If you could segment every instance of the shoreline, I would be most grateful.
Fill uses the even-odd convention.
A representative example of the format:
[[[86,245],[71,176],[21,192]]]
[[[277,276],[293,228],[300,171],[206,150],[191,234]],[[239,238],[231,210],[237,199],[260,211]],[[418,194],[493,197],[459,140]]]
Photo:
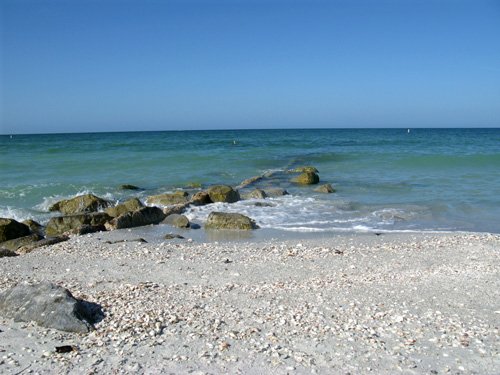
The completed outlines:
[[[25,255],[0,259],[0,292],[20,282],[50,281],[69,289],[75,296],[101,305],[106,316],[88,335],[72,334],[0,318],[0,372],[12,375],[21,371],[47,373],[163,373],[241,373],[245,374],[328,373],[471,373],[492,374],[500,371],[500,283],[499,279],[500,235],[477,233],[342,235],[327,238],[223,242],[169,241],[144,243],[132,241],[137,235],[136,231],[118,230],[71,237],[69,241],[39,249]],[[74,345],[78,350],[65,354],[54,353],[57,345]],[[125,239],[130,241],[108,243]]]

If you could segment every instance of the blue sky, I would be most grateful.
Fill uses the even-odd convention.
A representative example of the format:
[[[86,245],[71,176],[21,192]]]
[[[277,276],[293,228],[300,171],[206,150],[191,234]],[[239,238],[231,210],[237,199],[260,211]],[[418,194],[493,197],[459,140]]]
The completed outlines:
[[[5,134],[26,133],[186,129],[326,127],[500,127],[500,1],[429,1],[396,0],[334,1],[237,0],[229,1],[54,1],[0,0],[0,132]]]

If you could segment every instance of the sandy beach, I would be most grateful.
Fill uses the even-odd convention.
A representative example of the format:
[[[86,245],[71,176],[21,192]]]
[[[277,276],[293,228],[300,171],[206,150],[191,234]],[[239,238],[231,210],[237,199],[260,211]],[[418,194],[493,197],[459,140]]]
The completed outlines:
[[[291,374],[295,373],[344,374],[386,373],[421,374],[494,374],[500,372],[500,282],[499,275],[500,235],[472,233],[440,234],[399,234],[336,236],[321,239],[202,243],[186,240],[141,243],[133,231],[120,230],[72,237],[69,241],[36,250],[26,255],[0,259],[0,293],[17,283],[49,281],[69,289],[75,297],[99,304],[106,315],[89,334],[67,333],[37,326],[33,323],[15,323],[10,319],[0,318],[0,374],[93,373]],[[55,346],[70,345],[75,349],[68,353],[55,353]]]

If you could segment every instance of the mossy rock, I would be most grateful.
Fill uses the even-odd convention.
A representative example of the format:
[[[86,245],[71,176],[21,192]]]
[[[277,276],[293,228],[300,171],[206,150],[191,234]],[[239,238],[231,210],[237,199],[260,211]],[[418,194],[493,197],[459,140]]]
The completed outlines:
[[[15,251],[24,246],[29,245],[42,239],[43,237],[38,234],[29,234],[31,235],[21,237],[0,243],[0,247],[6,249],[13,251]]]
[[[226,185],[217,185],[209,188],[208,191],[209,196],[212,202],[218,202],[233,203],[239,201],[240,197],[239,193],[230,186]]]
[[[109,206],[110,206],[110,202],[107,201],[92,194],[85,194],[71,199],[59,201],[50,207],[48,211],[58,211],[66,215],[69,215],[81,213],[96,212]]]
[[[106,229],[111,230],[117,229],[137,227],[149,225],[154,224],[159,224],[166,216],[160,208],[156,207],[149,207],[145,206],[135,211],[128,212],[118,217],[113,219],[105,224]]]
[[[200,189],[202,188],[202,184],[198,182],[191,182],[186,185],[186,187],[189,189]]]
[[[188,193],[184,191],[178,191],[174,193],[159,194],[159,195],[150,196],[145,200],[148,204],[165,206],[186,203],[189,201],[188,197]]]
[[[208,192],[204,191],[200,191],[195,194],[191,197],[190,203],[196,206],[201,206],[213,203]]]
[[[323,184],[314,189],[314,191],[322,193],[333,193],[336,191],[331,184]]]
[[[264,178],[261,176],[256,176],[246,179],[239,184],[238,187],[239,188],[244,188],[257,182],[261,181]]]
[[[258,228],[254,220],[244,215],[236,213],[215,212],[211,212],[209,215],[205,224],[205,229],[219,229],[242,230],[252,230]]]
[[[0,242],[4,242],[13,239],[29,235],[30,233],[30,228],[26,225],[19,222],[13,219],[5,218],[0,218]]]
[[[315,167],[311,166],[300,166],[302,167],[298,167],[290,171],[290,172],[295,173],[314,173],[318,174],[319,172]]]
[[[35,221],[31,219],[29,219],[21,222],[29,227],[31,232],[36,234],[43,235],[44,231],[44,226]]]
[[[267,195],[265,191],[260,189],[254,189],[254,190],[250,192],[243,195],[243,198],[246,199],[263,199],[267,198]]]
[[[188,218],[184,215],[178,214],[172,214],[168,216],[162,221],[162,223],[174,226],[174,227],[183,228],[188,228],[190,227],[190,223]]]
[[[50,219],[46,227],[46,235],[51,237],[68,232],[72,232],[80,230],[83,226],[100,227],[104,231],[104,224],[113,219],[106,213],[100,212],[98,213],[86,213],[71,215],[56,217]]]
[[[141,201],[137,198],[132,198],[122,203],[117,205],[118,206],[108,208],[105,212],[112,217],[117,217],[127,212],[134,211],[144,206]]]
[[[319,182],[319,178],[318,174],[311,172],[304,172],[297,176],[292,179],[291,181],[295,183],[303,185],[307,185],[318,184]]]

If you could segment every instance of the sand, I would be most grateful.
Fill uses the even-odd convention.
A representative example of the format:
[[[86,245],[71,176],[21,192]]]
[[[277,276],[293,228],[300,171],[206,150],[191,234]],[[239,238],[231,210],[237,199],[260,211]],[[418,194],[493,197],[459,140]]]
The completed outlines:
[[[500,374],[500,280],[499,275],[500,235],[478,233],[351,235],[314,239],[220,242],[203,243],[179,239],[143,243],[134,241],[107,243],[123,239],[133,240],[138,234],[128,231],[116,231],[81,236],[17,257],[0,259],[0,292],[20,282],[50,281],[68,288],[75,296],[101,305],[106,315],[90,334],[80,335],[39,327],[32,323],[17,323],[0,317],[0,374],[64,373],[101,374],[123,373],[262,374],[395,374]],[[55,346],[72,345],[76,349],[68,353],[55,353]]]

